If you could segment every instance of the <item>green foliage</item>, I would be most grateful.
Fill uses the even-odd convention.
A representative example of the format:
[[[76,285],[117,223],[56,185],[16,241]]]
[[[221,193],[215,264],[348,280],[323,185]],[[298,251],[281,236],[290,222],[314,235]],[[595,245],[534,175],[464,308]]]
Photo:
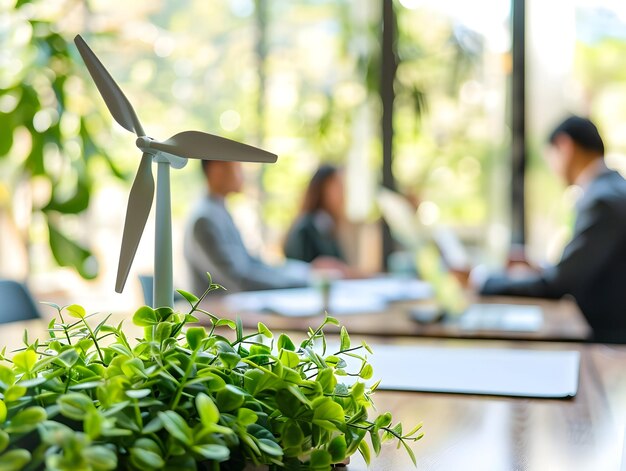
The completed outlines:
[[[96,135],[105,125],[95,112],[89,115],[91,105],[81,100],[84,93],[81,77],[86,75],[72,43],[58,32],[62,29],[50,17],[32,13],[44,5],[44,0],[22,0],[15,7],[3,5],[1,13],[9,25],[10,34],[4,35],[2,45],[12,66],[3,68],[0,74],[0,172],[0,209],[11,215],[14,197],[24,199],[24,189],[33,197],[29,209],[38,216],[32,219],[43,226],[37,229],[47,233],[52,256],[59,265],[73,268],[84,278],[94,278],[98,273],[97,263],[91,251],[69,229],[68,221],[88,208],[91,197],[98,182],[107,174],[119,178],[125,178],[97,143]],[[31,233],[25,229],[22,234],[25,246],[30,243]]]
[[[323,328],[338,321],[328,316],[316,330],[312,329],[298,346],[285,333],[276,338],[264,324],[259,324],[257,331],[245,335],[239,323],[225,322],[199,308],[201,299],[218,286],[212,284],[200,299],[188,294],[184,295],[192,307],[187,315],[168,308],[141,307],[132,318],[136,325],[144,328],[145,336],[130,343],[121,324],[109,325],[106,318],[96,325],[81,306],[55,307],[59,316],[49,324],[49,339],[31,342],[0,367],[0,470],[113,470],[202,469],[241,470],[247,464],[265,464],[271,469],[326,470],[358,451],[369,461],[371,448],[377,454],[383,441],[394,440],[413,456],[408,443],[420,439],[419,426],[404,435],[401,424],[393,425],[389,412],[368,419],[372,390],[361,381],[372,376],[366,345],[352,346],[347,332],[342,327],[339,351],[328,352]],[[208,315],[208,329],[186,326],[196,320],[195,314]],[[357,371],[348,371],[346,356],[361,363]],[[353,377],[351,386],[340,382],[339,378]]]

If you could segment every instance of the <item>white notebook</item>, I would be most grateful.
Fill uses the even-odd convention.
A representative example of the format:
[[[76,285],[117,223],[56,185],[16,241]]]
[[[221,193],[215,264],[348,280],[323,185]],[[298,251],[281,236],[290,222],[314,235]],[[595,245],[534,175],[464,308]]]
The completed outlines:
[[[565,398],[575,396],[578,388],[580,356],[579,351],[563,351],[477,348],[431,347],[372,345],[374,354],[369,357],[374,370],[374,379],[382,379],[379,389],[509,396],[547,398]]]

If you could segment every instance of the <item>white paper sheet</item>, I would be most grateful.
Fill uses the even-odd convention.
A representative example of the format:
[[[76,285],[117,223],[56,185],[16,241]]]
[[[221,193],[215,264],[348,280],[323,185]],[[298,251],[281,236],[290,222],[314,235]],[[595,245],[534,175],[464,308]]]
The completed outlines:
[[[474,304],[468,308],[458,321],[461,328],[465,330],[487,330],[510,331],[533,332],[539,331],[543,324],[543,314],[542,310],[539,306],[529,305],[487,304]]]
[[[432,291],[428,284],[418,280],[397,278],[390,277],[359,280],[340,280],[333,282],[330,291],[330,300],[328,308],[329,315],[335,316],[383,311],[389,302],[395,301],[424,299],[429,297]],[[290,317],[301,317],[322,314],[324,309],[321,289],[312,287],[304,288],[259,291],[238,293],[226,296],[226,301],[231,309],[254,311],[269,311]]]
[[[408,346],[370,345],[375,353],[369,357],[374,370],[374,379],[382,379],[379,389],[433,392],[548,398],[562,398],[576,396],[578,386],[580,355],[577,351],[518,350],[483,348],[426,347]]]

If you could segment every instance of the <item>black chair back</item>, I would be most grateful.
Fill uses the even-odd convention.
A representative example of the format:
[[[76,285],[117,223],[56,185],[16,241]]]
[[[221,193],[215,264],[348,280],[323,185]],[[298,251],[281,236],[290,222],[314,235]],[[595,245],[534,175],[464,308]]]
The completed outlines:
[[[7,323],[41,318],[40,313],[31,294],[26,286],[22,283],[12,280],[0,279],[0,323]]]

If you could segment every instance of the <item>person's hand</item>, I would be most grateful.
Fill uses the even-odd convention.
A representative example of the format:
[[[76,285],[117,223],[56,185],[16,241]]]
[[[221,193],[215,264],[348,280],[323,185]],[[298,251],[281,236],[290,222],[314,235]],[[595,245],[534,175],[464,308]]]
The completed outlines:
[[[471,270],[467,269],[454,269],[450,268],[449,272],[459,283],[464,289],[470,286],[470,278]]]

